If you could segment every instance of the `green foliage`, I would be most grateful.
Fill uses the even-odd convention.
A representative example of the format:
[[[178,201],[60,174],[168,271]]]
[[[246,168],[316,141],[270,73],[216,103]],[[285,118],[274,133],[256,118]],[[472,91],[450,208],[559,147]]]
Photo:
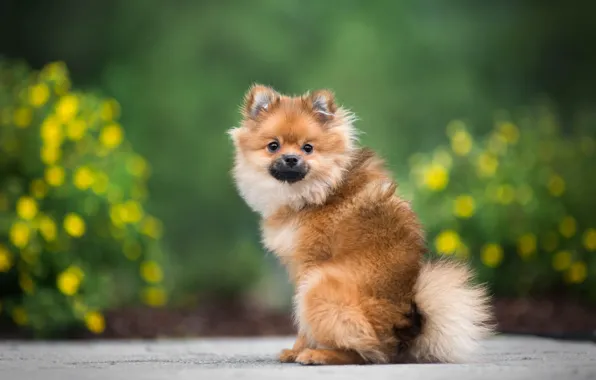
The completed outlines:
[[[413,202],[428,230],[431,248],[442,254],[454,254],[468,258],[480,271],[482,280],[489,282],[498,295],[526,295],[568,288],[596,300],[596,217],[593,212],[596,207],[596,182],[593,177],[596,160],[596,138],[586,130],[594,121],[583,120],[564,134],[560,121],[548,106],[538,106],[528,110],[516,120],[502,113],[496,119],[494,128],[486,135],[472,137],[463,121],[455,120],[446,127],[450,141],[425,154],[414,154],[411,159],[410,187],[405,191],[411,194]]]
[[[168,300],[164,280],[164,260],[159,241],[162,232],[161,222],[145,210],[147,195],[146,183],[150,169],[145,159],[136,153],[128,142],[118,121],[119,105],[115,100],[100,98],[90,93],[71,91],[69,76],[63,63],[51,63],[38,72],[23,66],[1,61],[0,67],[0,298],[2,313],[11,317],[16,324],[26,326],[37,334],[48,335],[80,323],[96,334],[105,329],[102,310],[140,297],[151,306],[161,306]]]

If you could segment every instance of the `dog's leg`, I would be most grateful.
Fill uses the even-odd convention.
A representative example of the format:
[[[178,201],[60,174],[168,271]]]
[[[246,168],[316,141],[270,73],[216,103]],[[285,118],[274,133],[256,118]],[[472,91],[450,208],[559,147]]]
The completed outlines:
[[[279,361],[286,363],[294,363],[297,357],[303,350],[307,348],[307,341],[303,334],[298,334],[298,335],[292,349],[286,349],[282,350],[279,356]]]
[[[327,363],[332,364],[349,363],[354,364],[366,362],[375,363],[387,363],[390,359],[387,346],[380,341],[377,332],[371,323],[363,300],[353,282],[329,275],[324,271],[320,271],[317,275],[309,276],[299,289],[296,300],[296,314],[299,326],[299,331],[305,332],[308,338],[316,342],[316,346],[305,349],[297,356],[297,361],[310,364]],[[374,311],[384,306],[369,308]]]
[[[297,362],[306,365],[338,365],[361,364],[365,364],[364,359],[357,352],[349,350],[318,349],[311,349],[307,348],[300,353],[295,360]]]

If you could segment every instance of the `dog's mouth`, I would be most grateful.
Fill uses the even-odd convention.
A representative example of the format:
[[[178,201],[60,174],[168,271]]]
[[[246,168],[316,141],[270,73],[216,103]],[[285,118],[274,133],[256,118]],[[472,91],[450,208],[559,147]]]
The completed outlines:
[[[305,178],[308,171],[304,167],[298,168],[289,168],[279,169],[272,166],[269,170],[270,174],[276,179],[280,181],[290,183],[290,184],[298,182]]]

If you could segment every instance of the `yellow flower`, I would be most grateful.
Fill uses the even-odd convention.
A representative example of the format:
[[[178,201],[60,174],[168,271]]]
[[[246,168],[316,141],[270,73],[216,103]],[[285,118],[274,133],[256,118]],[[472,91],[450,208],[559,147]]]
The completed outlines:
[[[109,185],[109,180],[108,176],[104,173],[100,172],[101,173],[97,173],[94,181],[92,186],[92,190],[97,194],[103,194],[107,191],[108,183]]]
[[[143,279],[147,282],[152,283],[156,283],[160,282],[163,278],[163,274],[162,270],[157,262],[153,261],[146,261],[141,264],[140,268],[140,272]]]
[[[516,125],[510,122],[505,122],[499,125],[499,130],[500,134],[502,134],[505,139],[509,144],[516,144],[519,138],[519,131]]]
[[[39,229],[41,234],[46,241],[50,242],[56,239],[57,230],[55,222],[49,217],[44,215],[40,218],[39,225]]]
[[[563,178],[557,175],[552,175],[548,183],[548,189],[552,196],[558,197],[562,195],[565,191],[566,186],[564,181]]]
[[[533,191],[531,187],[527,185],[522,185],[517,191],[517,199],[520,204],[525,205],[526,205],[532,201],[533,197]]]
[[[60,291],[65,295],[70,296],[76,294],[80,286],[82,280],[84,276],[82,271],[79,267],[75,266],[71,266],[59,274],[57,278],[57,286]]]
[[[522,258],[527,258],[531,255],[536,251],[536,235],[529,233],[522,236],[518,239],[518,252]]]
[[[123,205],[125,210],[125,220],[126,222],[135,223],[142,219],[144,213],[142,208],[140,204],[138,202],[134,201],[128,201]]]
[[[11,263],[13,262],[11,253],[9,251],[4,245],[0,244],[0,273],[9,271],[10,270],[13,264]]]
[[[25,293],[29,294],[33,293],[34,289],[35,289],[35,285],[32,279],[29,275],[25,273],[21,273],[19,277],[19,284],[21,288]]]
[[[452,135],[451,142],[452,149],[454,153],[460,156],[464,156],[468,154],[471,150],[473,142],[472,143],[472,138],[468,132],[462,129],[458,130]]]
[[[34,218],[38,210],[36,201],[31,197],[27,196],[23,196],[18,199],[17,205],[17,213],[19,217],[25,220],[30,220]]]
[[[577,284],[581,283],[586,279],[587,275],[587,270],[585,262],[576,262],[571,265],[567,271],[566,276],[566,280],[571,283]]]
[[[100,117],[107,122],[112,121],[118,118],[120,114],[120,105],[115,99],[111,99],[106,101],[102,104]]]
[[[167,296],[163,288],[154,286],[150,286],[152,287],[147,287],[143,290],[142,295],[142,299],[144,303],[150,306],[155,307],[163,306],[167,301]]]
[[[67,122],[71,120],[75,116],[78,111],[79,101],[77,97],[73,95],[65,95],[60,98],[56,107],[56,113],[62,122]]]
[[[52,62],[45,65],[42,69],[40,74],[41,78],[54,81],[58,81],[62,80],[66,77],[67,73],[67,69],[65,63],[60,61]]]
[[[57,95],[63,95],[67,94],[70,89],[71,85],[70,80],[67,76],[64,79],[57,81],[54,87],[54,90]]]
[[[40,199],[44,197],[46,195],[47,191],[47,187],[44,181],[40,179],[36,179],[31,182],[30,187],[30,192],[32,193],[35,198]]]
[[[162,225],[160,221],[156,218],[151,216],[147,216],[143,221],[141,228],[141,233],[142,233],[152,238],[157,239],[162,235]]]
[[[462,218],[467,218],[471,217],[474,213],[475,209],[475,201],[471,196],[467,195],[460,195],[455,199],[454,204],[454,209],[453,211],[456,216]]]
[[[591,228],[587,230],[586,230],[583,236],[583,243],[585,248],[589,251],[595,251],[596,249],[596,229]]]
[[[30,108],[26,107],[19,107],[14,111],[13,120],[14,118],[14,123],[17,127],[22,128],[28,127],[31,123],[33,115],[32,111]]]
[[[435,246],[438,252],[442,254],[450,254],[454,253],[461,244],[461,240],[457,232],[450,230],[445,230],[438,235],[435,240]]]
[[[63,184],[64,180],[64,170],[62,167],[58,166],[52,166],[45,169],[45,173],[44,176],[47,183],[52,186],[57,187]]]
[[[94,180],[93,173],[90,168],[86,166],[82,166],[76,170],[73,177],[73,181],[75,185],[78,189],[84,190],[89,188],[93,184]]]
[[[497,159],[492,154],[486,153],[482,153],[479,157],[477,161],[477,167],[478,175],[482,177],[489,177],[494,175],[497,169],[499,164]]]
[[[505,184],[498,187],[497,190],[496,194],[497,200],[501,203],[505,205],[512,203],[515,198],[515,192],[514,188],[510,185]]]
[[[128,201],[122,204],[112,205],[110,209],[110,216],[113,223],[115,226],[121,225],[124,223],[135,223],[142,219],[144,213],[142,207],[138,202],[134,201]]]
[[[488,267],[494,268],[500,265],[503,259],[503,251],[500,245],[491,243],[486,245],[482,248],[481,255],[481,259],[484,264]]]
[[[424,178],[424,182],[426,186],[430,189],[434,191],[440,191],[444,189],[447,185],[449,180],[448,171],[442,166],[437,164],[433,164],[425,171]]]
[[[559,231],[561,235],[567,238],[569,238],[575,235],[577,226],[576,227],[576,222],[574,218],[570,216],[565,216],[562,220],[559,225]]]
[[[49,97],[49,90],[48,86],[44,83],[39,83],[29,88],[29,101],[33,106],[38,107],[44,105],[47,101]]]
[[[59,145],[47,145],[43,144],[40,150],[40,156],[43,163],[47,165],[51,165],[56,163],[60,159],[61,153]]]
[[[105,147],[110,148],[114,148],[118,146],[122,141],[123,137],[123,133],[121,127],[117,123],[113,123],[104,127],[101,132],[99,137],[100,141]]]
[[[28,225],[24,222],[20,221],[16,221],[11,227],[10,232],[10,239],[13,245],[19,248],[24,248],[28,244],[30,236],[30,229]]]
[[[64,219],[64,228],[66,232],[70,235],[74,237],[81,237],[85,232],[85,222],[80,216],[75,213],[68,213]]]
[[[558,236],[556,232],[550,231],[545,235],[542,246],[548,252],[553,252],[558,246],[559,237]]]
[[[142,250],[141,246],[138,242],[134,241],[128,241],[124,243],[123,248],[123,252],[126,258],[132,261],[136,260],[141,256]]]
[[[74,141],[80,140],[84,135],[87,128],[86,122],[80,119],[76,119],[69,122],[66,126],[66,134],[68,138]]]
[[[558,271],[562,271],[566,269],[571,265],[571,261],[572,257],[570,252],[568,251],[559,251],[554,255],[552,263],[554,269]]]
[[[62,127],[59,120],[57,120],[55,116],[48,116],[43,122],[40,129],[41,136],[45,143],[52,145],[58,145],[62,142],[63,138],[63,134]]]
[[[15,323],[18,325],[22,326],[27,324],[28,322],[28,316],[24,308],[20,306],[16,306],[12,311],[12,317]]]
[[[105,329],[105,320],[102,314],[98,312],[94,311],[90,311],[85,314],[84,318],[86,326],[88,330],[96,334],[101,334]]]
[[[120,226],[124,224],[125,222],[123,218],[124,211],[123,210],[122,206],[119,204],[115,204],[110,206],[110,211],[109,211],[112,224],[116,226]]]

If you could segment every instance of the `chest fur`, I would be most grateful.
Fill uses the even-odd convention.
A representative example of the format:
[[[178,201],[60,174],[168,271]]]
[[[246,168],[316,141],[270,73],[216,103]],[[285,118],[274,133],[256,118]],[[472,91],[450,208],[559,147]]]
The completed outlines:
[[[262,227],[262,241],[267,249],[282,257],[291,255],[298,243],[298,237],[299,225],[295,219],[287,219],[282,222],[272,223],[264,223]]]

